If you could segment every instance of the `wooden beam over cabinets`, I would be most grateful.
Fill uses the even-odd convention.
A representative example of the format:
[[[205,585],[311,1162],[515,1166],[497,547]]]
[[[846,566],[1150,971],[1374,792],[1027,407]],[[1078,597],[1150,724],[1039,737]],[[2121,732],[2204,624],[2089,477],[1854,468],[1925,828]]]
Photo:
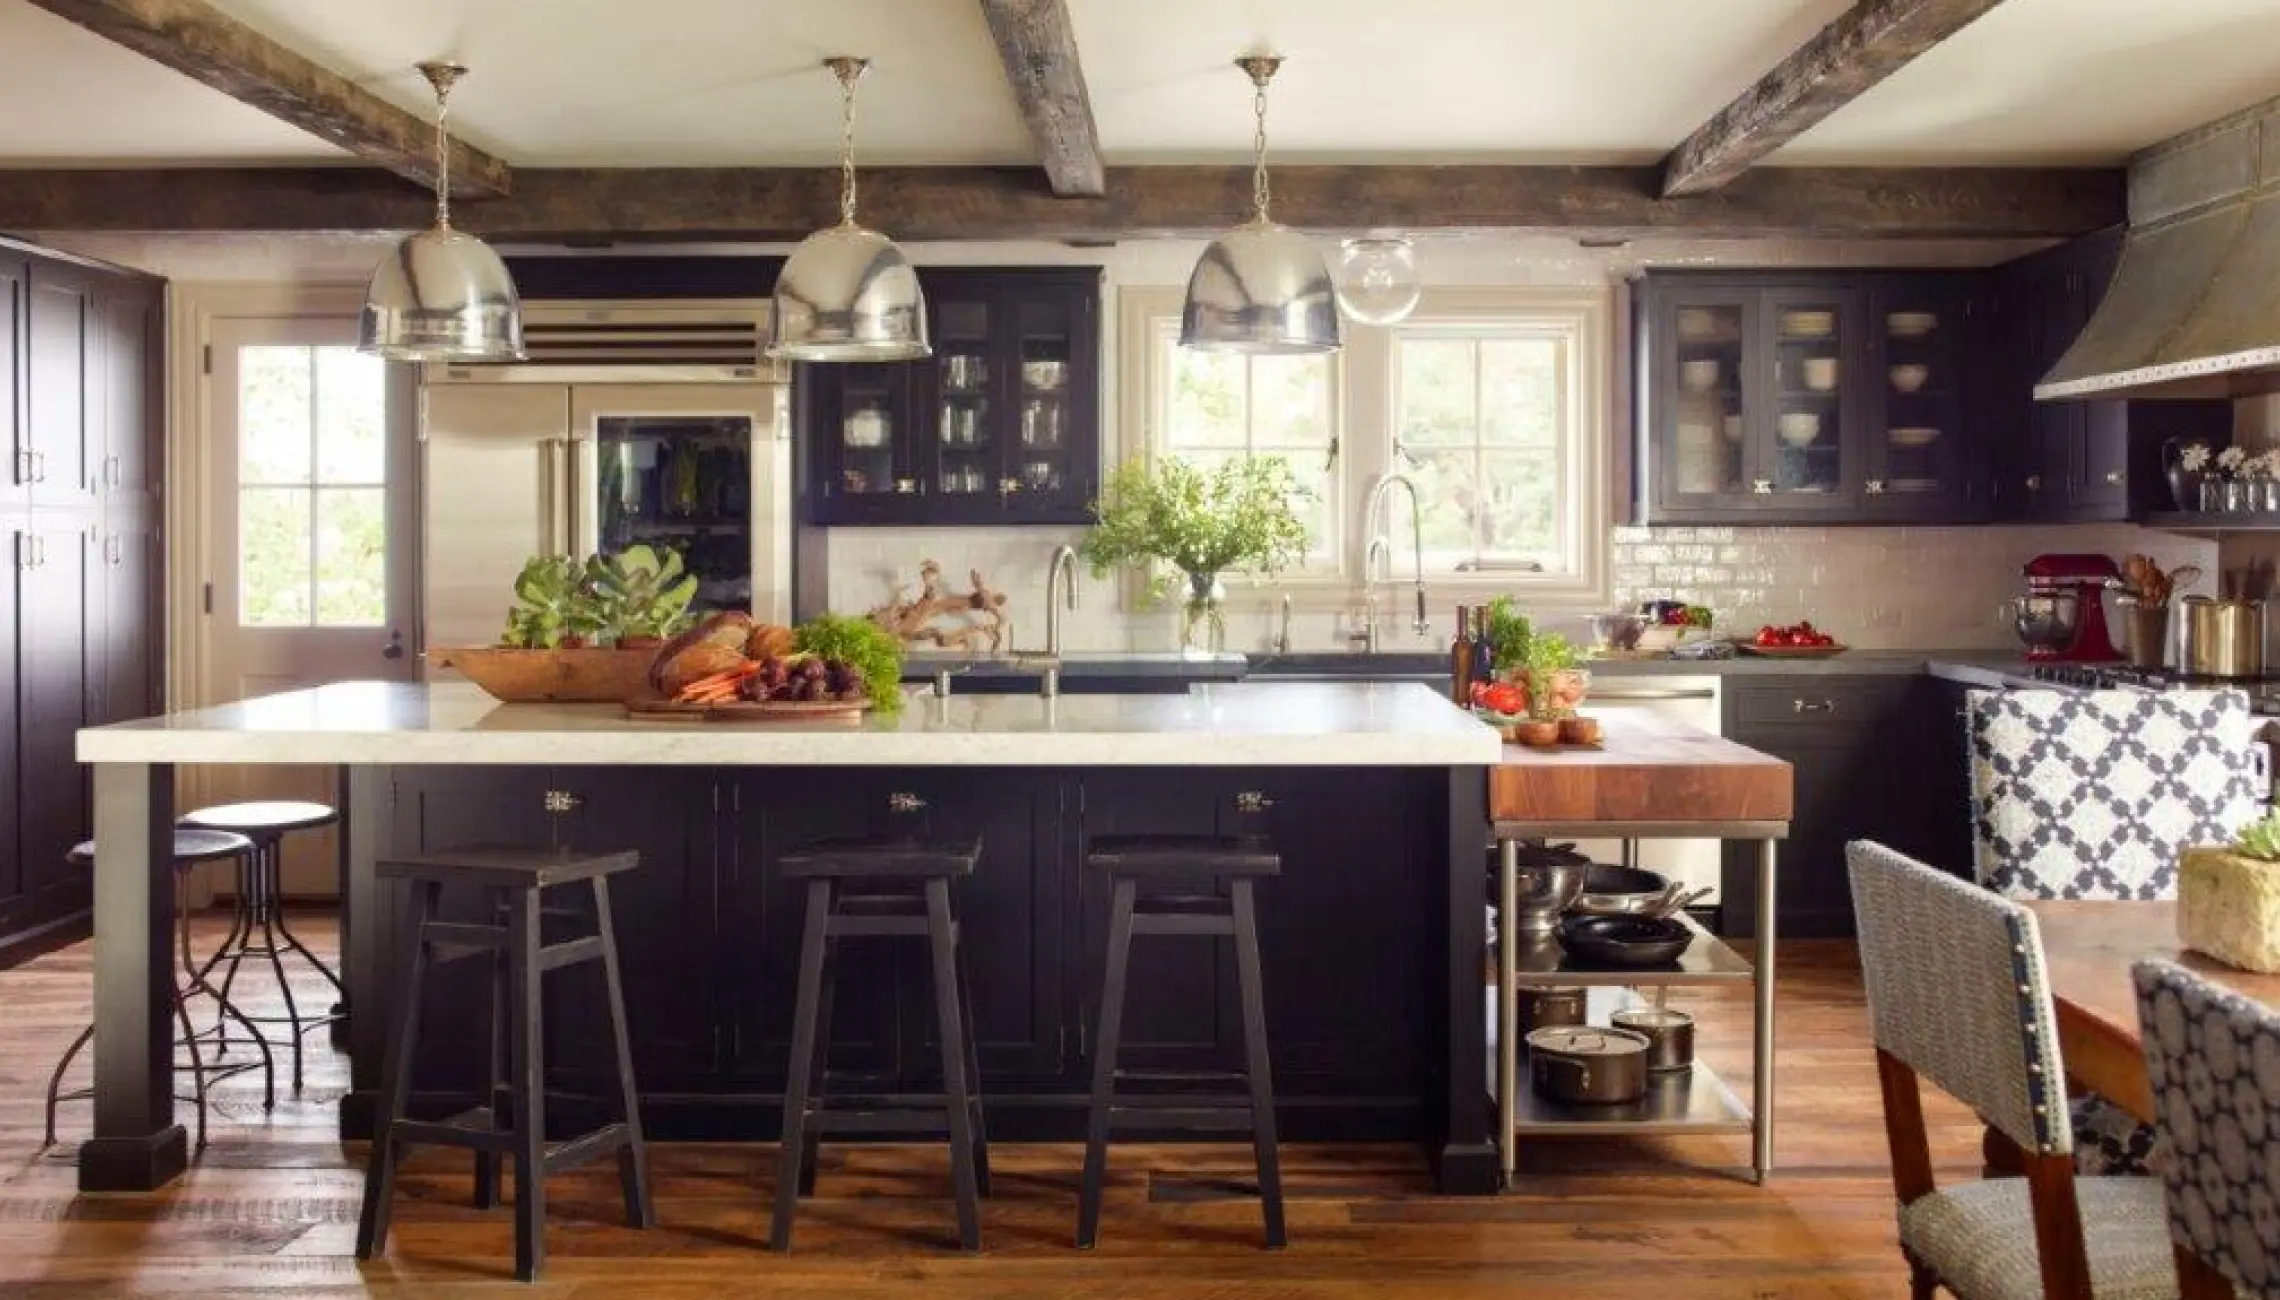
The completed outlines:
[[[198,0],[30,0],[34,4],[220,92],[341,147],[369,163],[432,189],[435,178],[433,125]],[[512,191],[512,175],[507,163],[465,144],[454,142],[450,162],[455,193],[468,197],[496,197]]]
[[[1282,166],[1274,174],[1276,219],[1324,235],[1388,228],[1417,232],[1548,232],[1593,239],[1985,239],[2066,237],[2125,220],[2123,173],[2116,169],[1760,169],[1711,194],[1661,199],[1654,167]],[[354,168],[246,169],[206,170],[0,170],[0,232],[393,232],[424,227],[431,217],[428,199],[384,173]],[[863,172],[863,220],[898,240],[1086,240],[1215,234],[1248,215],[1252,185],[1248,167],[1109,167],[1098,198],[1059,198],[1031,168],[875,168]],[[511,196],[466,204],[455,214],[463,227],[497,239],[550,242],[796,239],[837,219],[837,169],[521,169]]]
[[[1065,196],[1100,196],[1105,189],[1105,169],[1066,0],[980,0],[1004,69],[1040,155],[1040,161],[1054,194]]]
[[[1695,130],[1664,160],[1659,193],[1666,198],[1705,194],[1727,185],[1759,161],[1996,6],[2002,0],[1860,0]]]

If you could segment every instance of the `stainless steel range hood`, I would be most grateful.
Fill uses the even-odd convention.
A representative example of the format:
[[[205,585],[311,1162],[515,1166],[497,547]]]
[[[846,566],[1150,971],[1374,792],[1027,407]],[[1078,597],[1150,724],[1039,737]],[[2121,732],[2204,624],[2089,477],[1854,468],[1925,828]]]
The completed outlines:
[[[2036,399],[2229,397],[2280,391],[2280,101],[2272,101],[2158,145],[2133,159],[2130,180],[2131,228],[2116,275],[2088,326],[2035,390]]]

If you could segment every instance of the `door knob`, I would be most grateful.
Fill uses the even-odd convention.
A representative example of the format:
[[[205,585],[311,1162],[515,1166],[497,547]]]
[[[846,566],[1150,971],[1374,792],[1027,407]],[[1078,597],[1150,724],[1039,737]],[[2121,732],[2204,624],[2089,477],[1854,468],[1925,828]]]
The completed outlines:
[[[1773,482],[1768,479],[1755,479],[1752,484],[1753,493],[1759,495],[1771,495],[1773,491]]]
[[[389,639],[381,651],[382,657],[389,660],[400,660],[404,655],[405,651],[401,632],[397,630],[392,630],[389,635]]]

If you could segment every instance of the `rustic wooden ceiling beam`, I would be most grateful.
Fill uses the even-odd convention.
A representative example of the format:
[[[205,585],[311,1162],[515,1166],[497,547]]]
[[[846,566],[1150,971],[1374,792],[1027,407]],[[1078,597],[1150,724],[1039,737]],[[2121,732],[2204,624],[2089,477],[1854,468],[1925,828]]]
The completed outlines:
[[[1100,196],[1105,187],[1105,169],[1066,0],[980,0],[1006,75],[1040,154],[1041,163],[1054,193],[1064,196]]]
[[[1711,195],[1660,199],[1654,167],[1412,166],[1285,166],[1275,169],[1276,219],[1323,235],[1385,227],[1417,232],[1556,232],[1586,238],[2058,238],[2114,225],[2125,218],[2123,173],[2116,169],[1760,169]],[[383,173],[357,168],[185,170],[0,170],[0,231],[278,232],[407,230],[426,225],[427,201]],[[1214,234],[1243,217],[1251,204],[1248,167],[1109,167],[1099,198],[1059,198],[1028,168],[874,168],[863,173],[865,223],[900,240],[1078,239]],[[522,169],[513,195],[466,207],[461,225],[493,238],[541,241],[795,240],[837,218],[837,169]]]
[[[433,125],[198,0],[30,0],[35,5],[257,109],[330,142],[379,167],[432,188],[435,180]],[[450,163],[455,192],[471,197],[495,197],[512,191],[512,171],[502,160],[455,140]]]
[[[1666,199],[1706,193],[1728,184],[1750,167],[1993,8],[2002,0],[1860,0],[1695,130],[1664,160],[1660,192]]]

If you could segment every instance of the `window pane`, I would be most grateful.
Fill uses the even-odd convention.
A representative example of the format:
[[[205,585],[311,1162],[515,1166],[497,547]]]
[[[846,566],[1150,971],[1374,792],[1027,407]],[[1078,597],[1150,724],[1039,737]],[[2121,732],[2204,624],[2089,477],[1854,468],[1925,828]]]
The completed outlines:
[[[1478,490],[1474,480],[1475,452],[1468,448],[1418,451],[1407,473],[1416,486],[1422,512],[1422,541],[1430,562],[1443,567],[1478,556]],[[1395,542],[1397,554],[1407,548],[1409,507],[1407,494],[1396,492],[1390,499],[1390,541]]]
[[[1251,429],[1253,444],[1271,443],[1286,446],[1327,446],[1331,437],[1331,361],[1323,356],[1262,356],[1253,359],[1251,366],[1252,398]]]
[[[1165,434],[1171,447],[1242,447],[1246,445],[1245,359],[1239,355],[1198,352],[1179,348],[1167,338],[1165,345],[1169,350],[1171,395]]]
[[[322,626],[380,626],[386,619],[385,592],[385,490],[380,488],[320,489],[317,504],[316,569],[316,624]]]
[[[1482,425],[1482,441],[1550,448],[1556,442],[1560,385],[1559,344],[1543,339],[1485,339],[1480,346]]]
[[[1482,484],[1485,496],[1482,524],[1482,544],[1485,555],[1534,556],[1554,552],[1559,544],[1556,507],[1559,480],[1556,458],[1552,453],[1493,451],[1483,456]]]
[[[1406,340],[1398,344],[1400,418],[1397,433],[1405,447],[1464,445],[1475,440],[1474,344],[1466,340]]]
[[[316,347],[317,481],[325,483],[378,484],[384,482],[385,364],[380,358],[363,354],[348,347]]]
[[[244,483],[303,483],[308,482],[310,445],[310,348],[295,346],[256,346],[239,349],[239,482]]]
[[[239,533],[240,625],[250,627],[302,627],[310,624],[311,537],[309,492],[301,488],[254,487],[239,491]]]

